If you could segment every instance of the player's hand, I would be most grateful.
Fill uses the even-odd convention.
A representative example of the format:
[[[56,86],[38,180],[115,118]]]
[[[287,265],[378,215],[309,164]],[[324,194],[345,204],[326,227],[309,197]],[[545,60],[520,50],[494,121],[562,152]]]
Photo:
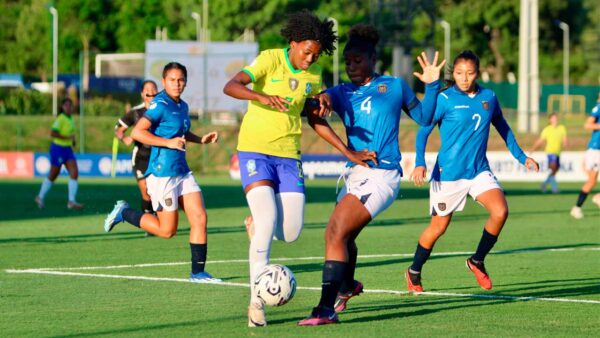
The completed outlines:
[[[531,171],[539,172],[539,165],[535,160],[530,157],[526,157],[528,158],[525,161],[525,165],[528,170]]]
[[[124,136],[122,139],[123,143],[128,146],[129,146],[133,143],[133,139],[129,136]]]
[[[446,64],[446,60],[444,60],[437,66],[438,56],[438,52],[436,51],[434,56],[433,63],[430,64],[426,54],[423,50],[422,54],[416,57],[422,69],[422,73],[414,72],[413,75],[426,84],[432,83],[440,78],[440,71],[444,66]]]
[[[171,149],[175,149],[183,151],[185,151],[185,149],[186,141],[184,137],[174,137],[176,138],[169,139],[167,142],[166,147]]]
[[[266,95],[260,95],[258,100],[261,104],[266,105],[272,108],[274,108],[282,112],[289,111],[288,107],[291,103],[291,102],[279,96],[273,95],[274,96]]]
[[[202,136],[201,141],[202,144],[215,143],[218,141],[218,132],[216,131],[212,131]]]
[[[354,151],[350,150],[348,154],[346,155],[350,161],[356,164],[361,166],[368,167],[367,161],[371,161],[376,165],[378,165],[376,152],[372,151],[367,150],[369,149],[365,149],[361,151]]]
[[[413,181],[415,186],[420,186],[424,184],[426,177],[426,167],[422,166],[416,166],[412,172],[409,177],[410,180]]]
[[[317,113],[318,116],[322,118],[327,116],[331,116],[331,99],[329,95],[324,93],[315,96],[315,99],[318,99],[320,107],[318,112]]]

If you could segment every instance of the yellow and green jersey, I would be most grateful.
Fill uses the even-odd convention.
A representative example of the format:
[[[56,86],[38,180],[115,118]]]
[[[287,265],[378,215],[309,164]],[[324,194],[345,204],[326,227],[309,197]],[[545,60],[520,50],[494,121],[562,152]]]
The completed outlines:
[[[61,113],[54,122],[52,126],[52,130],[64,137],[66,137],[69,139],[53,138],[52,142],[58,145],[63,146],[72,146],[72,141],[71,137],[75,134],[75,125],[71,116],[66,114]]]
[[[559,155],[562,149],[563,141],[567,135],[566,128],[562,125],[555,126],[549,125],[543,129],[540,137],[546,141],[545,153]]]
[[[275,156],[300,159],[301,115],[306,98],[313,96],[321,91],[321,68],[316,64],[312,64],[307,71],[294,69],[288,57],[288,48],[284,49],[273,49],[262,51],[254,61],[242,70],[251,77],[253,84],[253,90],[268,95],[277,95],[290,101],[289,110],[285,112],[263,105],[257,101],[250,101],[240,129],[237,148],[239,151],[254,152]]]

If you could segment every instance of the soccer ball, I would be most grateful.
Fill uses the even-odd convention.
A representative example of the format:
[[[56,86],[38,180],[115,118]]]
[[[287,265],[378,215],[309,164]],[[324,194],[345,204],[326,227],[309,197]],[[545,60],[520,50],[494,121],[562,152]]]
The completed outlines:
[[[290,269],[283,265],[275,264],[264,266],[264,268],[254,282],[254,291],[257,295],[266,305],[273,306],[280,306],[285,304],[293,298],[296,290],[296,281],[293,273]]]

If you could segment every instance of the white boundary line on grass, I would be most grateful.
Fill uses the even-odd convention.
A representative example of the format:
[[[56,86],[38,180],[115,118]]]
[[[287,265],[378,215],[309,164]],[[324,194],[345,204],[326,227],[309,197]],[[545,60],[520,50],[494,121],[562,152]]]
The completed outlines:
[[[145,263],[141,264],[102,266],[72,267],[37,268],[29,269],[40,271],[54,271],[59,270],[63,271],[84,270],[96,270],[109,269],[132,268],[153,267],[164,266],[174,266],[191,264],[186,262]],[[489,254],[527,253],[536,252],[559,252],[582,251],[600,251],[600,247],[593,247],[591,248],[566,248],[544,249],[533,249],[511,250],[493,251]],[[358,255],[358,258],[364,259],[375,258],[414,257],[413,253],[406,253],[402,254],[384,254]],[[271,258],[270,261],[292,261],[315,260],[324,260],[323,256],[310,256],[306,257],[289,257]],[[248,259],[233,259],[229,260],[210,260],[206,263],[210,264],[248,263]],[[432,253],[431,256],[464,256],[472,254],[472,252],[443,252],[439,253]]]
[[[151,277],[87,273],[64,271],[57,270],[85,270],[108,269],[166,266],[189,264],[189,262],[173,262],[171,263],[158,263],[89,267],[49,268],[27,269],[6,269],[5,272],[10,273],[26,273],[71,276],[135,280],[177,282],[191,282],[187,279],[179,278]],[[491,299],[503,299],[519,301],[541,301],[596,304],[600,304],[600,301],[580,299],[554,298],[526,296],[518,296],[491,294],[469,294],[438,292],[423,292],[418,295],[423,295],[443,297],[457,297]],[[594,247],[592,248],[573,248],[539,249],[507,250],[494,252],[491,252],[495,254],[541,252],[600,251],[600,247]],[[359,255],[359,258],[382,258],[405,257],[412,257],[414,254],[376,254],[374,255]],[[281,258],[274,258],[270,261],[289,261],[312,260],[322,260],[323,256],[313,256],[309,257]],[[410,293],[406,291],[375,289],[373,290],[364,290],[368,293],[380,293],[404,295]],[[210,261],[211,264],[247,263],[247,259],[236,259],[234,260],[228,260]],[[471,254],[470,252],[446,252],[433,254],[433,256],[459,256]],[[221,283],[210,283],[225,286],[244,287],[248,288],[249,284],[229,282]],[[301,290],[307,290],[320,291],[321,289],[317,287],[297,287]]]
[[[502,299],[518,301],[537,301],[558,302],[577,303],[600,304],[600,301],[580,299],[554,298],[526,296],[516,296],[492,294],[493,295],[479,294],[469,294],[438,292],[423,292],[416,295],[422,295],[442,297],[462,297],[467,298],[498,299]],[[6,273],[23,273],[42,274],[68,276],[91,277],[119,279],[132,280],[155,281],[190,283],[189,279],[177,278],[154,277],[100,274],[60,271],[55,271],[34,269],[18,270],[7,269]],[[367,293],[378,293],[402,295],[409,294],[409,292],[405,291],[378,289],[364,290]],[[222,282],[220,283],[203,283],[206,284],[212,284],[222,286],[229,286],[249,288],[249,284],[229,282]],[[298,287],[298,289],[303,290],[321,291],[321,287]]]

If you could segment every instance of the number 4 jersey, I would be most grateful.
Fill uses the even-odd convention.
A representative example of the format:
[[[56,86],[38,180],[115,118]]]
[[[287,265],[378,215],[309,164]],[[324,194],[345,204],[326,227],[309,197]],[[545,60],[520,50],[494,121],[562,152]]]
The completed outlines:
[[[429,124],[434,112],[437,93],[440,87],[440,82],[436,81],[426,85],[425,94],[422,104],[416,97],[413,91],[403,79],[389,76],[377,76],[368,84],[361,86],[350,83],[345,83],[325,90],[331,99],[333,109],[343,121],[348,139],[348,147],[355,151],[367,149],[377,153],[378,166],[368,161],[370,167],[390,170],[395,169],[401,170],[400,165],[401,156],[398,142],[399,124],[402,110],[418,123],[424,125]],[[352,162],[348,162],[348,166],[353,166]]]
[[[441,143],[436,164],[433,170],[431,179],[437,181],[454,181],[460,179],[472,179],[485,170],[491,171],[486,155],[490,127],[492,123],[506,143],[510,153],[523,165],[527,157],[517,143],[513,133],[503,116],[497,97],[493,91],[479,86],[475,94],[467,94],[454,86],[442,92],[438,95],[436,110],[431,126],[420,128],[417,136],[416,147],[417,157],[415,166],[425,166],[424,154],[427,138],[435,126],[439,124]]]

